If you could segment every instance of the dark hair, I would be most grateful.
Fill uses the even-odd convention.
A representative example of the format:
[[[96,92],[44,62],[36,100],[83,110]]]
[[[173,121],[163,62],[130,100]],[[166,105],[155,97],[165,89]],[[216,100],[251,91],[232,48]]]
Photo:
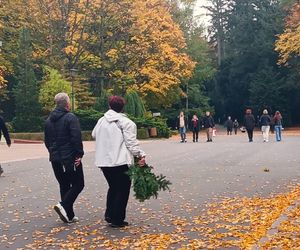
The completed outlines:
[[[110,108],[116,112],[120,113],[121,111],[122,113],[125,103],[125,102],[124,98],[123,98],[119,96],[111,96],[108,101],[109,103]]]

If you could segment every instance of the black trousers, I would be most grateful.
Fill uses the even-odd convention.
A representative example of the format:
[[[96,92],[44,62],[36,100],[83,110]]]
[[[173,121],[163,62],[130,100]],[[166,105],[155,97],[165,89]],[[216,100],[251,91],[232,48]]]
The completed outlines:
[[[69,220],[72,220],[75,215],[73,209],[73,205],[78,196],[84,187],[84,178],[82,164],[78,167],[74,167],[74,161],[52,162],[52,166],[54,171],[55,176],[59,184],[60,190],[61,200],[61,204],[66,211]]]
[[[129,170],[128,165],[123,165],[115,167],[101,167],[101,168],[109,186],[107,194],[107,198],[105,215],[105,219],[110,222],[117,225],[122,223],[125,219],[126,215],[126,209],[129,197],[131,182],[130,177],[125,173]]]
[[[193,130],[193,141],[198,141],[199,131],[198,129],[194,128],[193,128],[192,132]]]
[[[250,141],[254,140],[253,139],[253,129],[247,129],[247,132],[249,140]]]

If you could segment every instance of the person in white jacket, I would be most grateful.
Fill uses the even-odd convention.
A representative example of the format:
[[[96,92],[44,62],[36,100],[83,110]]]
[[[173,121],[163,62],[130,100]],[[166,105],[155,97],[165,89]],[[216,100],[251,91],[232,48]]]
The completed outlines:
[[[145,163],[145,153],[139,146],[137,138],[137,131],[136,124],[132,121],[123,113],[125,101],[122,97],[116,96],[109,97],[109,105],[110,109],[98,121],[92,132],[92,137],[96,139],[95,165],[101,169],[108,183],[109,187],[107,195],[106,209],[105,214],[105,219],[111,227],[123,227],[129,224],[125,221],[126,211],[130,190],[131,182],[129,177],[126,173],[128,170],[130,165],[134,164],[134,157],[138,159],[138,164],[142,167]]]

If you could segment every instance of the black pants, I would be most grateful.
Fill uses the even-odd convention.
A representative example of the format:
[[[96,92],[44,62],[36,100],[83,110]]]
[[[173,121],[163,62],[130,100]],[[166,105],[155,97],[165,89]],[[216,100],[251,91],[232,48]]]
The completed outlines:
[[[105,216],[106,220],[111,222],[116,225],[121,224],[125,220],[126,214],[126,209],[129,197],[131,182],[129,176],[124,172],[128,172],[128,165],[121,165],[123,166],[111,167],[101,167],[101,168],[109,186],[107,197]]]
[[[199,131],[198,129],[193,128],[193,141],[198,141]]]
[[[234,128],[234,133],[237,134],[237,132],[238,128]]]
[[[73,209],[73,205],[78,196],[84,187],[84,178],[82,164],[79,166],[74,168],[74,161],[65,161],[61,162],[52,162],[52,166],[54,171],[55,176],[60,186],[61,204],[66,211],[69,220],[72,220],[75,215]]]
[[[248,135],[249,141],[253,141],[253,129],[247,129],[247,133]]]
[[[232,128],[227,128],[227,135],[231,135],[232,133]]]

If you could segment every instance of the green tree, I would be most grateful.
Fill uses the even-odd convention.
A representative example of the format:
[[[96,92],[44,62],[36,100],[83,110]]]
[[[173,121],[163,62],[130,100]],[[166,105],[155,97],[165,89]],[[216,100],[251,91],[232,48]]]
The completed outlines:
[[[131,90],[127,92],[127,93],[125,96],[126,103],[125,108],[125,112],[136,117],[142,117],[144,116],[146,111],[143,103],[136,91]]]
[[[71,83],[66,80],[63,77],[57,70],[46,66],[45,68],[46,74],[42,85],[39,94],[39,100],[42,106],[42,108],[45,113],[50,113],[48,112],[52,111],[55,106],[54,99],[54,97],[57,93],[64,92],[68,94],[71,98]]]
[[[280,6],[279,1],[265,0],[246,0],[242,1],[232,0],[228,5],[227,18],[228,22],[226,28],[226,52],[225,57],[220,66],[215,79],[215,91],[212,95],[218,116],[221,117],[231,115],[234,117],[241,117],[246,106],[253,105],[258,106],[260,102],[255,104],[256,97],[260,95],[261,88],[259,87],[262,83],[259,79],[263,72],[280,72],[277,63],[278,56],[274,49],[274,43],[276,39],[276,35],[283,29],[282,19],[285,13]],[[267,81],[264,82],[271,91],[277,92],[277,85],[272,81]],[[275,103],[275,100],[270,100],[275,96],[269,95],[266,101],[270,103]],[[277,75],[273,80],[277,82],[284,75]],[[277,108],[283,107],[278,104]],[[255,84],[258,84],[257,89]]]
[[[19,45],[17,57],[17,68],[16,70],[18,82],[13,90],[16,104],[15,117],[13,121],[14,127],[16,131],[28,132],[39,131],[41,128],[40,106],[38,100],[38,91],[39,91],[32,63],[32,52],[30,36],[29,30],[26,29],[22,29],[20,35]]]

